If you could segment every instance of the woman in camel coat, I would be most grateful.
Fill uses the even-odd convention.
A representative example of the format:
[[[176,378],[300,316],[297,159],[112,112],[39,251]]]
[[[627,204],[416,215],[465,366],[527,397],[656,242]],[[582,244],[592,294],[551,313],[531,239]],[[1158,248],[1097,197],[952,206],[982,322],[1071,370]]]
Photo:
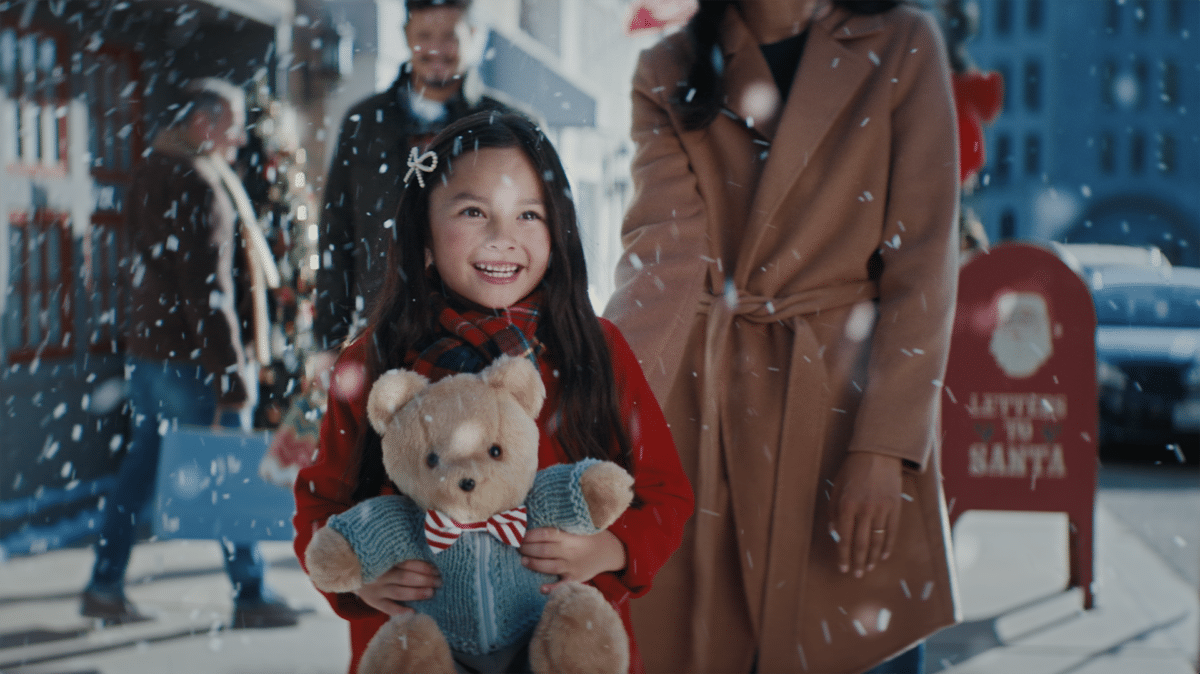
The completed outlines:
[[[905,650],[956,619],[956,601],[938,466],[939,406],[956,290],[958,177],[955,120],[944,47],[932,18],[904,4],[878,13],[818,0],[767,3],[745,0],[739,4],[706,2],[687,30],[668,37],[642,55],[633,81],[634,197],[622,230],[626,249],[617,271],[618,288],[606,311],[631,343],[663,407],[698,500],[681,548],[659,575],[654,590],[633,607],[648,672],[861,672]],[[693,58],[707,21],[717,48],[707,53],[709,84]]]

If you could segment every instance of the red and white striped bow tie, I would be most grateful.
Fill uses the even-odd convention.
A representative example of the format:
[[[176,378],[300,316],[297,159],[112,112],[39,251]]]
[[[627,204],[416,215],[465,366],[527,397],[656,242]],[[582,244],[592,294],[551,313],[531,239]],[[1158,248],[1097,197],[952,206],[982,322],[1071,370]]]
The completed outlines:
[[[465,532],[485,530],[503,543],[513,547],[519,547],[525,535],[527,520],[526,508],[522,506],[517,508],[499,513],[482,522],[463,524],[457,522],[445,514],[434,510],[427,510],[424,526],[426,541],[435,555],[448,548]]]

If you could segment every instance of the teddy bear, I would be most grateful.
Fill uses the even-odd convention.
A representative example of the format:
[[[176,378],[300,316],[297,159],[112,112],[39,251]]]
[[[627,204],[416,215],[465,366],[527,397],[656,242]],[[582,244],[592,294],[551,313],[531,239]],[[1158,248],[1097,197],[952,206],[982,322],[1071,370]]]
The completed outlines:
[[[317,588],[329,592],[353,592],[404,560],[422,559],[438,567],[443,583],[431,599],[407,603],[416,613],[392,617],[370,641],[360,664],[359,674],[382,672],[455,672],[454,657],[479,669],[513,656],[527,640],[529,662],[534,672],[625,672],[629,664],[629,642],[618,614],[596,588],[576,582],[561,583],[547,598],[539,588],[559,579],[524,568],[518,548],[527,528],[555,527],[572,534],[595,534],[611,525],[631,504],[633,477],[615,463],[590,459],[537,470],[539,435],[536,419],[547,394],[536,368],[528,358],[503,356],[479,373],[460,373],[431,384],[425,376],[406,370],[389,370],[374,383],[368,397],[367,418],[381,437],[384,470],[402,495],[375,496],[331,518],[315,534],[305,552],[306,569]]]

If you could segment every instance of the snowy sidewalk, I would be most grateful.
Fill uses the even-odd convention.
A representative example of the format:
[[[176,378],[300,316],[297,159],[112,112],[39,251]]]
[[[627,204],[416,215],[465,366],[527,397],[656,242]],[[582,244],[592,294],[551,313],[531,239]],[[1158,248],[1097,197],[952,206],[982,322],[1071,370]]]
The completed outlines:
[[[100,628],[78,614],[80,590],[86,582],[93,558],[90,548],[59,550],[31,557],[15,558],[0,566],[0,672],[7,674],[143,674],[343,674],[350,656],[346,622],[334,615],[323,598],[314,590],[296,562],[288,542],[263,542],[260,547],[269,564],[267,582],[295,607],[314,609],[302,615],[298,627],[277,629],[233,630],[221,628],[232,612],[231,587],[224,572],[217,543],[210,541],[176,541],[136,545],[130,565],[128,595],[138,607],[156,618],[150,622]]]
[[[928,672],[951,674],[1185,674],[1195,671],[1200,630],[1197,592],[1108,511],[1097,506],[1097,608],[1084,612],[1079,590],[1063,591],[1067,578],[1066,517],[1036,513],[973,512],[962,516],[955,532],[965,622],[936,635],[929,643]],[[233,608],[217,545],[209,540],[138,544],[130,568],[129,597],[157,619],[146,623],[101,629],[78,615],[78,600],[92,561],[91,549],[66,549],[0,563],[0,673],[15,674],[342,674],[348,661],[348,629],[309,584],[285,543],[263,543],[263,552],[271,563],[267,580],[295,606],[311,608],[294,628],[232,631],[220,628]]]
[[[962,515],[954,534],[964,621],[929,640],[927,671],[947,674],[1194,674],[1200,637],[1200,604],[1196,590],[1144,544],[1138,536],[1100,504],[1096,509],[1096,569],[1095,608],[1083,611],[1081,590],[1063,590],[1068,580],[1066,516],[1058,514],[975,511]]]

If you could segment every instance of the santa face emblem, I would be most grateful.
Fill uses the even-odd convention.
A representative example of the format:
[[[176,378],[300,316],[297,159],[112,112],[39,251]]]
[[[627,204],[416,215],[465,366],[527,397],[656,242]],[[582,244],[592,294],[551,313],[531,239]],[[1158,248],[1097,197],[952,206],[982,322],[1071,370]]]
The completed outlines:
[[[1020,292],[1011,292],[1001,295],[997,303],[998,320],[989,345],[989,350],[996,363],[1007,376],[1017,379],[1028,378],[1037,372],[1053,353],[1049,312],[1044,297],[1038,293]]]

